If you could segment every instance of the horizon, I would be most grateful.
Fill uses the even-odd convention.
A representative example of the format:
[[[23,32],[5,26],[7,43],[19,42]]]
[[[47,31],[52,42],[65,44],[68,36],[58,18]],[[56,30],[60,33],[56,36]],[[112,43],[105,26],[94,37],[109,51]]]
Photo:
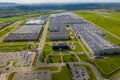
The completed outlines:
[[[0,3],[12,3],[25,4],[35,4],[48,3],[120,3],[120,0],[113,0],[115,1],[111,0],[97,0],[99,1],[93,0],[85,0],[87,1],[79,0],[73,0],[75,1],[71,0],[62,0],[58,1],[54,0],[46,0],[42,1],[38,0],[32,1],[34,0],[0,0]]]

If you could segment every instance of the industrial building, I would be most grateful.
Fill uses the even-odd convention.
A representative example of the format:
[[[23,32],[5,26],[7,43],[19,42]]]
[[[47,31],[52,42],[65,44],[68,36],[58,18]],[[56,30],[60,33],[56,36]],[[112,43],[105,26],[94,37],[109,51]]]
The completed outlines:
[[[23,26],[14,32],[9,33],[5,39],[3,41],[7,42],[16,41],[33,41],[38,40],[41,30],[43,26],[47,20],[48,16],[47,15],[43,15],[43,16],[32,18],[27,21],[25,26]]]
[[[72,24],[71,27],[75,33],[77,37],[81,38],[81,39],[83,42],[92,53],[93,55],[98,57],[99,56],[105,54],[110,54],[117,53],[119,50],[119,48],[107,40],[104,35],[105,35],[103,31],[102,31],[97,28],[95,28],[97,27],[93,25],[88,23],[84,23],[86,24]]]
[[[67,43],[57,42],[56,43],[52,43],[52,46],[53,50],[69,50],[70,48]]]
[[[42,16],[29,19],[26,23],[26,25],[44,25],[48,17],[47,15],[44,15]]]
[[[49,40],[65,40],[69,39],[68,33],[65,27],[65,25],[61,24],[53,24],[55,25],[51,25],[51,27],[49,29]]]
[[[49,36],[49,40],[65,40],[69,39],[69,37],[68,33],[66,29],[66,25],[71,24],[86,23],[85,20],[81,19],[80,19],[76,17],[70,16],[75,14],[71,13],[72,12],[64,12],[66,13],[53,14],[51,15],[50,20]]]
[[[62,31],[62,29],[65,30],[66,25],[69,25],[72,29],[74,32],[76,36],[76,37],[81,38],[81,39],[83,42],[95,57],[97,56],[97,57],[104,54],[110,54],[117,53],[119,51],[119,47],[115,45],[108,41],[105,37],[105,33],[99,29],[94,25],[89,23],[84,19],[83,18],[79,18],[78,16],[71,12],[67,12],[63,13],[55,14],[51,15],[50,21],[50,25],[51,25],[49,30],[50,34],[49,35],[49,39],[58,39],[58,40],[62,39],[62,37],[60,37],[59,36],[60,33],[61,36],[65,35],[67,37],[63,37],[64,38],[68,38],[67,33],[66,35],[66,31]],[[58,35],[58,31],[59,33]]]
[[[40,32],[42,28],[42,25],[26,25],[22,27],[17,30],[16,31],[9,34],[8,35],[4,40],[5,41],[33,41],[38,39],[39,37]]]

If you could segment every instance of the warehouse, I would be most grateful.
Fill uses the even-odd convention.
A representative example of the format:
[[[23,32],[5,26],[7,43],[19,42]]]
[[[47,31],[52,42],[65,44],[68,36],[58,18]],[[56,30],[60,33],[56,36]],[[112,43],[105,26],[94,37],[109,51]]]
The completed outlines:
[[[71,24],[77,24],[81,23],[82,24],[87,22],[83,19],[81,19],[77,17],[73,16],[74,14],[70,12],[64,12],[66,13],[53,14],[51,15],[50,20],[49,36],[49,40],[65,40],[69,39],[69,37],[68,33],[66,29],[66,25]]]
[[[7,41],[5,42],[10,41],[33,41],[38,40],[41,30],[46,21],[47,21],[48,15],[43,15],[43,16],[32,18],[27,21],[25,26],[23,26],[14,32],[9,33],[5,39],[2,41]]]
[[[51,28],[49,30],[49,40],[68,40],[69,38],[68,33],[65,27],[64,26],[66,25],[61,25],[63,24],[59,25],[51,25]]]
[[[38,17],[29,19],[26,23],[26,25],[44,25],[48,17],[47,15],[45,15]]]
[[[110,42],[105,38],[105,36],[104,32],[100,30],[95,26],[89,23],[85,20],[81,18],[78,18],[74,13],[70,12],[67,12],[63,13],[55,14],[51,15],[50,22],[50,26],[51,24],[50,28],[49,33],[50,31],[49,38],[50,39],[54,39],[52,40],[56,39],[54,40],[58,39],[59,40],[63,38],[61,37],[66,38],[68,38],[64,36],[68,36],[67,35],[65,30],[64,32],[66,25],[68,25],[72,28],[74,32],[76,37],[81,38],[81,39],[83,42],[88,48],[92,53],[95,56],[99,56],[103,54],[108,54],[117,53],[119,50],[119,48]]]
[[[26,25],[20,28],[14,32],[10,33],[4,40],[5,41],[33,41],[38,39],[39,37],[40,32],[42,28],[42,25]]]
[[[110,54],[115,53],[119,51],[119,48],[113,44],[111,43],[107,40],[106,39],[104,36],[104,32],[100,30],[94,26],[88,23],[86,24],[87,23],[83,24],[72,24],[71,27],[75,33],[77,37],[81,38],[81,39],[83,42],[88,48],[92,53],[94,56],[99,56],[103,54]]]

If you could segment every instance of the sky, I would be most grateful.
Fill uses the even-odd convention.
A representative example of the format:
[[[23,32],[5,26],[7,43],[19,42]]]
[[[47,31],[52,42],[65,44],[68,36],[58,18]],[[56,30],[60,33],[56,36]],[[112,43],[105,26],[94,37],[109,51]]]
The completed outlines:
[[[120,4],[120,0],[0,0],[0,2],[9,2],[22,3],[65,3],[70,2],[68,3],[73,3],[82,2],[80,3],[89,2],[119,2]]]

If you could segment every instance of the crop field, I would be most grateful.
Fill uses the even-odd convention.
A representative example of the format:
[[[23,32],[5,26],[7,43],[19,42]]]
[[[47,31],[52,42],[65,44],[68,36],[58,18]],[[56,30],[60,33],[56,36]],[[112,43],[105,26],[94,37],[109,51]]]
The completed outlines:
[[[118,28],[120,28],[119,24],[120,26],[120,21],[109,18],[104,16],[100,14],[92,13],[88,12],[84,12],[76,11],[75,13],[80,16],[81,16],[91,22],[92,22],[106,30],[120,37],[120,33],[119,35],[120,29]],[[117,44],[117,43],[116,42],[116,44]]]

